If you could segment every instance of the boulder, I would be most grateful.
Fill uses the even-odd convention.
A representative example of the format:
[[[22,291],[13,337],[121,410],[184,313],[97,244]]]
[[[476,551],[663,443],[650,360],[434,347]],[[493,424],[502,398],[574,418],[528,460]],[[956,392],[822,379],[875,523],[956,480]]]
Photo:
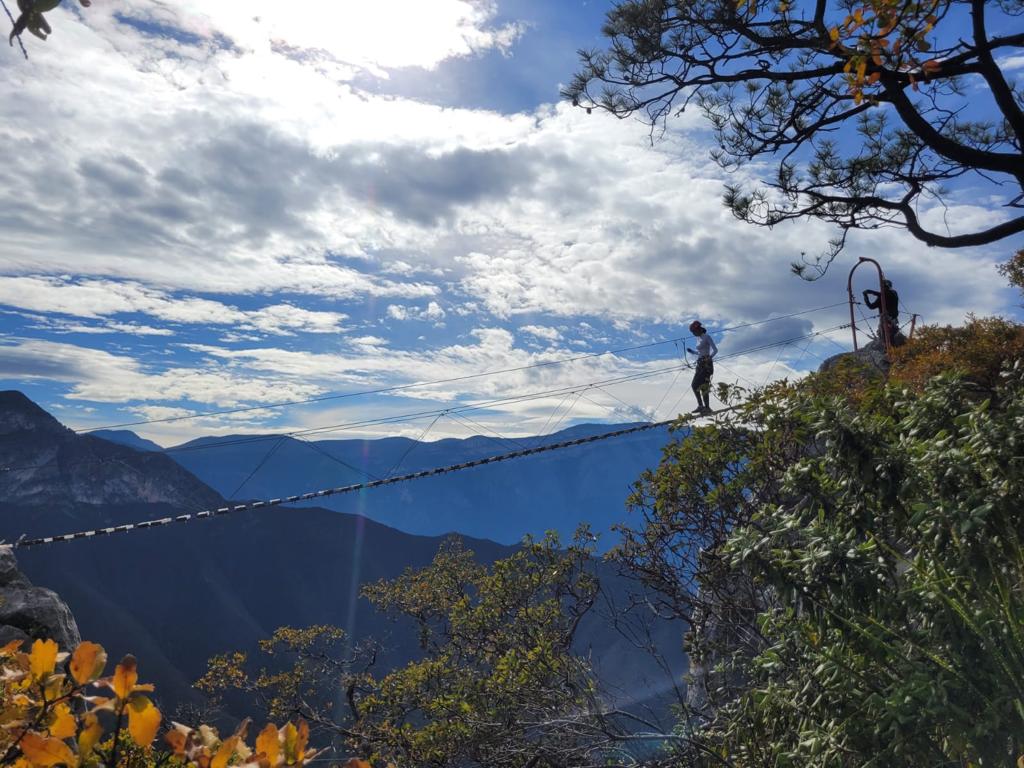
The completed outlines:
[[[0,546],[0,645],[18,638],[27,642],[47,638],[57,641],[62,650],[72,650],[82,641],[73,615],[64,601],[52,590],[35,586],[18,569],[11,546]]]
[[[844,352],[825,359],[819,368],[819,372],[827,372],[841,364],[859,363],[867,375],[887,376],[890,367],[890,363],[883,342],[877,338],[854,352]],[[900,333],[894,340],[894,346],[900,346],[905,342],[905,338]]]

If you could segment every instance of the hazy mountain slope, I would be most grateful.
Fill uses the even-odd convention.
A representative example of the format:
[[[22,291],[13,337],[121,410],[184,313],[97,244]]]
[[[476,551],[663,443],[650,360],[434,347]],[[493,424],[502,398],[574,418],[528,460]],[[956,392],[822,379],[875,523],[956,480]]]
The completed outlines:
[[[169,702],[190,699],[189,684],[203,672],[206,658],[224,650],[253,648],[256,640],[281,625],[335,624],[353,629],[357,635],[391,633],[391,625],[357,597],[358,585],[399,574],[405,567],[427,565],[441,540],[406,535],[362,519],[318,509],[289,510],[278,508],[141,532],[16,551],[23,570],[35,581],[59,592],[75,613],[83,637],[100,641],[116,654],[132,651],[143,661],[145,674]],[[0,535],[9,537],[17,532],[42,533],[151,517],[175,511],[163,505],[113,506],[100,510],[82,505],[43,516],[38,508],[0,505]],[[487,542],[470,543],[484,559],[493,559],[508,550]],[[412,650],[411,637],[401,639],[391,659],[406,657]],[[350,610],[356,601],[355,621],[350,626]]]

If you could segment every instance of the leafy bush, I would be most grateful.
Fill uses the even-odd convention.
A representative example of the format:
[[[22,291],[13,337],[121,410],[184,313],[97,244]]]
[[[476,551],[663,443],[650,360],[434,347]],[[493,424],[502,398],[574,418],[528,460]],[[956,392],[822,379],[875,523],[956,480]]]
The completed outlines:
[[[303,721],[278,728],[269,723],[256,737],[253,749],[245,743],[248,720],[229,737],[221,739],[216,730],[205,725],[192,729],[173,722],[164,735],[168,748],[160,752],[152,747],[163,717],[149,696],[154,686],[139,683],[136,660],[126,655],[108,678],[103,676],[108,656],[100,645],[84,641],[70,654],[61,651],[53,640],[36,640],[26,653],[19,639],[0,649],[0,763],[18,768],[88,768],[151,768],[167,764],[182,768],[278,768],[304,765],[318,755],[307,747],[309,728]]]
[[[693,765],[784,766],[1014,766],[1024,753],[1024,520],[1019,513],[1024,492],[1024,366],[1019,353],[983,347],[970,371],[915,381],[913,390],[876,382],[872,395],[855,402],[811,386],[777,386],[711,429],[668,447],[659,470],[644,476],[632,500],[643,524],[628,532],[615,557],[662,597],[661,604],[693,622],[687,643],[695,671],[693,709],[688,715],[690,733],[701,749],[691,755]],[[977,321],[964,333],[976,338],[1018,337],[1019,328],[997,321]],[[1018,360],[998,377],[988,368],[1016,354]],[[949,338],[944,328],[931,338]]]
[[[1000,273],[1006,278],[1010,285],[1016,287],[1024,293],[1024,250],[1019,250],[1011,259],[999,266]]]

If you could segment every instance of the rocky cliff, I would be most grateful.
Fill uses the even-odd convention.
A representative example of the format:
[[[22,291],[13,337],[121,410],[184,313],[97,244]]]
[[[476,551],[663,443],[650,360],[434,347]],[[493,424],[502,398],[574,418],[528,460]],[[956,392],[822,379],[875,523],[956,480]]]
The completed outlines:
[[[3,545],[0,549],[0,646],[18,638],[27,644],[33,640],[47,638],[56,640],[63,651],[72,649],[80,643],[79,630],[69,608],[59,596],[51,590],[33,585],[19,569],[11,548]]]
[[[48,413],[18,391],[1,391],[0,396],[0,499],[11,504],[49,505],[63,508],[76,503],[101,505],[131,503],[163,503],[182,508],[202,509],[220,502],[219,495],[169,458],[159,453],[144,453],[88,435],[79,435],[62,425]]]

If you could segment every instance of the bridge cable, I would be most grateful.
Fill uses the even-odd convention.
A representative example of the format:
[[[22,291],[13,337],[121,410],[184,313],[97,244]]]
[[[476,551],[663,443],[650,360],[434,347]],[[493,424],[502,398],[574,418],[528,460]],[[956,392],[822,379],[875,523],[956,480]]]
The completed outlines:
[[[517,450],[488,457],[382,479],[331,488],[279,498],[251,502],[150,520],[52,536],[28,539],[24,535],[10,546],[24,548],[165,526],[255,509],[309,501],[435,476],[551,451],[557,450],[665,427],[681,422],[688,422],[707,415],[715,415],[736,410],[740,406],[728,406],[708,414],[695,414],[681,415],[677,418],[648,423],[575,439]],[[847,326],[849,324],[807,335],[803,338],[812,338]],[[758,349],[792,343],[791,339],[763,346]],[[442,410],[428,427],[428,431],[446,412]],[[407,456],[413,444],[399,462]]]
[[[666,427],[680,420],[691,420],[695,414],[673,419],[643,424],[612,431],[545,445],[517,450],[484,458],[458,463],[386,478],[273,499],[256,501],[179,515],[46,537],[32,538],[22,538],[10,545],[16,548],[28,548],[63,542],[167,526],[177,523],[185,523],[240,512],[309,501],[367,490],[455,472],[546,452],[587,444],[618,437]],[[736,410],[737,405],[714,411],[710,416]]]

